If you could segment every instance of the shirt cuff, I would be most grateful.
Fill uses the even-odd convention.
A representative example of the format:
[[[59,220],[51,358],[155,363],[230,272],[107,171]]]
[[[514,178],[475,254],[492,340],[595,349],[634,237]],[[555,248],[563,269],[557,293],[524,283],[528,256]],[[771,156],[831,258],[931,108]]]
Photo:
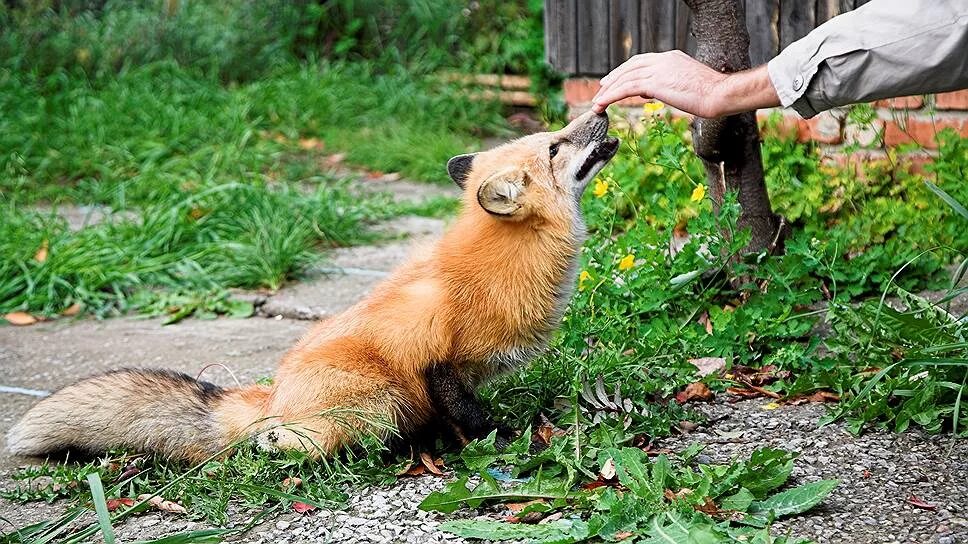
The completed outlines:
[[[804,119],[810,118],[820,113],[809,102],[804,95],[818,69],[816,64],[812,63],[801,65],[795,62],[796,54],[785,54],[789,48],[768,62],[767,69],[770,80],[775,89],[783,107],[791,107]]]

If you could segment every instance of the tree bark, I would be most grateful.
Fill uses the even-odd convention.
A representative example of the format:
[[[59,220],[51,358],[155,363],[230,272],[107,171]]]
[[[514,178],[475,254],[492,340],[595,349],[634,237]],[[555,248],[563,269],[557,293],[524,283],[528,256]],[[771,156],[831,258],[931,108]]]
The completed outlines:
[[[695,118],[692,125],[693,144],[696,153],[703,161],[707,174],[709,192],[718,213],[726,190],[737,192],[741,211],[737,226],[751,229],[752,238],[746,249],[750,252],[782,253],[786,224],[782,217],[773,213],[764,178],[761,156],[759,132],[754,111],[715,119]],[[696,59],[717,70],[728,73],[750,68],[749,36],[745,23],[746,19],[742,0],[684,0],[692,12],[691,31],[697,42]]]

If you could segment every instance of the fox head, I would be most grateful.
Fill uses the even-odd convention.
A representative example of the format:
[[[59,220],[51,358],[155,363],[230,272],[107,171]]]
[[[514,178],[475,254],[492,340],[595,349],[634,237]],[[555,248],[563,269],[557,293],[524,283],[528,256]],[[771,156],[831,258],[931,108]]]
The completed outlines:
[[[573,215],[583,192],[591,180],[617,152],[619,142],[616,138],[607,136],[608,120],[606,115],[589,112],[580,116],[559,131],[534,134],[513,141],[488,151],[452,157],[447,166],[449,175],[465,192],[465,208],[478,207],[497,220],[513,222],[525,222],[529,220],[550,220]]]

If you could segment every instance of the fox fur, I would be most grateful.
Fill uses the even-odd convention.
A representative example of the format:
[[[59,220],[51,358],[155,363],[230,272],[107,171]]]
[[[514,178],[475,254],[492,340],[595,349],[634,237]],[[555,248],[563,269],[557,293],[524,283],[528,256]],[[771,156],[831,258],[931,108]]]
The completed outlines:
[[[561,318],[576,282],[578,254],[586,232],[578,203],[586,185],[615,153],[619,141],[606,135],[608,122],[605,116],[587,112],[559,131],[530,135],[485,152],[455,157],[447,164],[450,175],[463,190],[463,208],[454,223],[435,245],[409,259],[360,302],[338,315],[317,324],[282,358],[272,384],[223,389],[178,373],[161,370],[120,370],[92,377],[61,389],[32,407],[7,434],[8,449],[20,455],[42,455],[67,449],[99,452],[115,447],[155,452],[163,456],[197,462],[226,450],[232,444],[251,437],[267,448],[302,449],[313,455],[328,455],[357,441],[362,433],[386,434],[391,426],[404,436],[444,420],[455,426],[467,425],[468,406],[454,406],[485,380],[525,363],[542,351]],[[490,429],[475,428],[470,434],[483,434]]]

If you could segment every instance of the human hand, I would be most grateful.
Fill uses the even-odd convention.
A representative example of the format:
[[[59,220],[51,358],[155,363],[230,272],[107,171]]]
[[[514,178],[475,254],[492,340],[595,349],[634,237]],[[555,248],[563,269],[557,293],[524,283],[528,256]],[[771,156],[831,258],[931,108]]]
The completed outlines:
[[[638,96],[648,99],[656,99],[675,108],[700,117],[710,118],[779,105],[779,99],[771,82],[765,66],[741,72],[726,74],[713,69],[680,51],[635,55],[601,79],[601,88],[593,99],[593,110],[599,114],[611,104],[627,97]]]

